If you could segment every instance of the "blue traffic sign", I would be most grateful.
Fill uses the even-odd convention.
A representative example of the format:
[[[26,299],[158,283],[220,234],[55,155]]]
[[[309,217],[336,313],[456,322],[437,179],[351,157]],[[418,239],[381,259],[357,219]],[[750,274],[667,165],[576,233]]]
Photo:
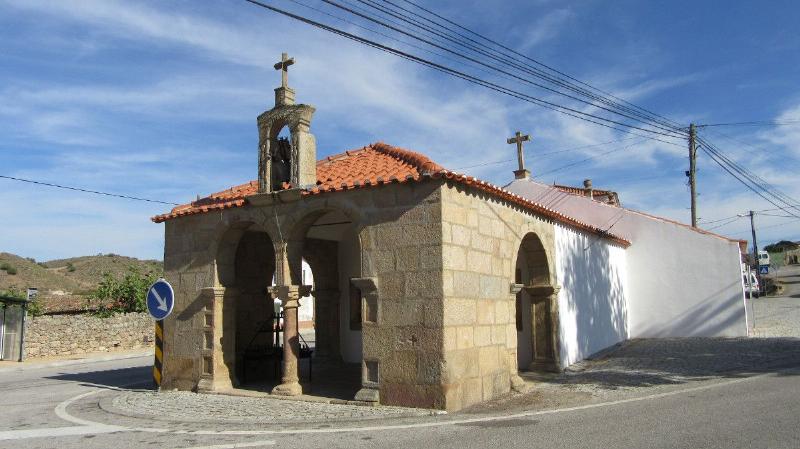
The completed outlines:
[[[161,278],[151,285],[147,293],[147,308],[150,315],[157,320],[162,320],[168,316],[172,311],[174,306],[174,292],[172,286],[165,280]]]
[[[760,265],[759,268],[759,274],[765,275],[763,274],[769,274],[769,265]]]

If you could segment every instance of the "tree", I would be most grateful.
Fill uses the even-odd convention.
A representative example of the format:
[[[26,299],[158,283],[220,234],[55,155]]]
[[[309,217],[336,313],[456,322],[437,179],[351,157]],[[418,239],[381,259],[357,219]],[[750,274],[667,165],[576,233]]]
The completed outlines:
[[[764,246],[764,250],[770,252],[783,252],[786,250],[790,250],[798,248],[799,244],[789,241],[783,240],[776,243]]]
[[[89,297],[89,303],[90,307],[97,309],[99,314],[108,316],[117,313],[142,312],[146,310],[146,296],[149,286],[159,278],[160,273],[151,272],[143,273],[135,266],[130,266],[127,273],[121,279],[117,279],[107,272],[103,274],[103,278],[98,287]]]

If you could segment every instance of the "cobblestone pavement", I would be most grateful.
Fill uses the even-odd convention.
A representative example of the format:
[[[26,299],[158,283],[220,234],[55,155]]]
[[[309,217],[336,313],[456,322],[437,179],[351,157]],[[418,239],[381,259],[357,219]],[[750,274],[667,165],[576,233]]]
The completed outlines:
[[[792,266],[790,267],[782,267],[778,270],[776,283],[780,284],[785,288],[781,296],[753,298],[753,307],[755,316],[754,337],[800,337],[800,267]]]
[[[262,424],[323,422],[425,416],[429,416],[434,413],[428,410],[397,407],[379,406],[367,406],[281,399],[265,397],[247,397],[180,392],[128,391],[111,398],[103,407],[113,412],[134,417],[147,417],[158,416],[163,419],[178,421],[254,423]]]
[[[696,385],[780,371],[800,374],[800,339],[794,338],[672,338],[668,339],[637,339],[622,343],[589,360],[585,360],[571,366],[563,373],[547,375],[520,374],[528,383],[529,393],[512,395],[471,408],[466,413],[499,412],[509,413],[523,410],[557,408],[656,394]]]
[[[769,372],[800,364],[800,340],[788,338],[675,338],[671,339],[638,339],[627,342],[593,360],[587,360],[572,366],[561,375],[553,379],[553,383],[564,385],[587,385],[602,389],[634,388],[686,383],[690,381],[741,376]]]

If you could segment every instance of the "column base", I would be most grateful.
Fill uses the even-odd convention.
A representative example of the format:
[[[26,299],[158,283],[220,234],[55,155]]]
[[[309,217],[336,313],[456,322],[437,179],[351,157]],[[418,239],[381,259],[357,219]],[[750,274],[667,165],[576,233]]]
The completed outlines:
[[[511,385],[511,389],[516,392],[520,393],[524,393],[528,392],[529,388],[526,382],[517,374],[513,373],[510,377]]]
[[[371,388],[363,388],[358,391],[354,397],[355,400],[364,402],[368,402],[379,403],[380,395],[379,390]]]
[[[213,380],[210,378],[201,378],[196,387],[196,391],[199,393],[209,393],[214,391],[213,384]]]
[[[283,383],[275,387],[270,393],[274,395],[289,396],[295,396],[300,395],[303,393],[301,385],[297,382],[293,382],[289,383]]]

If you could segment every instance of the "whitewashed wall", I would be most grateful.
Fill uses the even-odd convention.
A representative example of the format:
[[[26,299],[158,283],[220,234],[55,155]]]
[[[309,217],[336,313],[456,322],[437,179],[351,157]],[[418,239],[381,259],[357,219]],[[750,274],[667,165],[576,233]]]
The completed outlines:
[[[747,327],[738,242],[710,233],[697,231],[686,225],[632,210],[611,206],[580,196],[559,191],[551,186],[528,180],[517,180],[505,187],[510,191],[586,223],[605,229],[632,242],[626,253],[628,272],[627,296],[630,337],[745,336]]]
[[[624,228],[634,243],[628,249],[629,283],[629,308],[631,337],[747,336],[746,321],[738,243],[715,236],[699,233],[685,226],[649,217],[629,210],[624,217]]]
[[[360,363],[363,358],[362,330],[350,330],[350,295],[348,287],[350,283],[350,279],[361,275],[361,268],[360,264],[361,258],[358,236],[354,230],[348,229],[343,235],[339,243],[338,265],[340,278],[339,283],[341,287],[340,306],[340,342],[341,354],[344,361],[350,363]]]
[[[606,240],[557,225],[555,235],[556,252],[555,257],[557,284],[562,287],[558,297],[559,305],[561,353],[562,366],[565,367],[601,350],[629,338],[629,324],[626,295],[627,287],[626,249],[611,244]]]
[[[300,298],[300,306],[298,310],[298,320],[302,326],[308,326],[308,324],[314,320],[314,298],[312,295],[308,295]],[[302,276],[301,283],[304,285],[309,285],[314,286],[313,272],[304,258],[302,261]]]

